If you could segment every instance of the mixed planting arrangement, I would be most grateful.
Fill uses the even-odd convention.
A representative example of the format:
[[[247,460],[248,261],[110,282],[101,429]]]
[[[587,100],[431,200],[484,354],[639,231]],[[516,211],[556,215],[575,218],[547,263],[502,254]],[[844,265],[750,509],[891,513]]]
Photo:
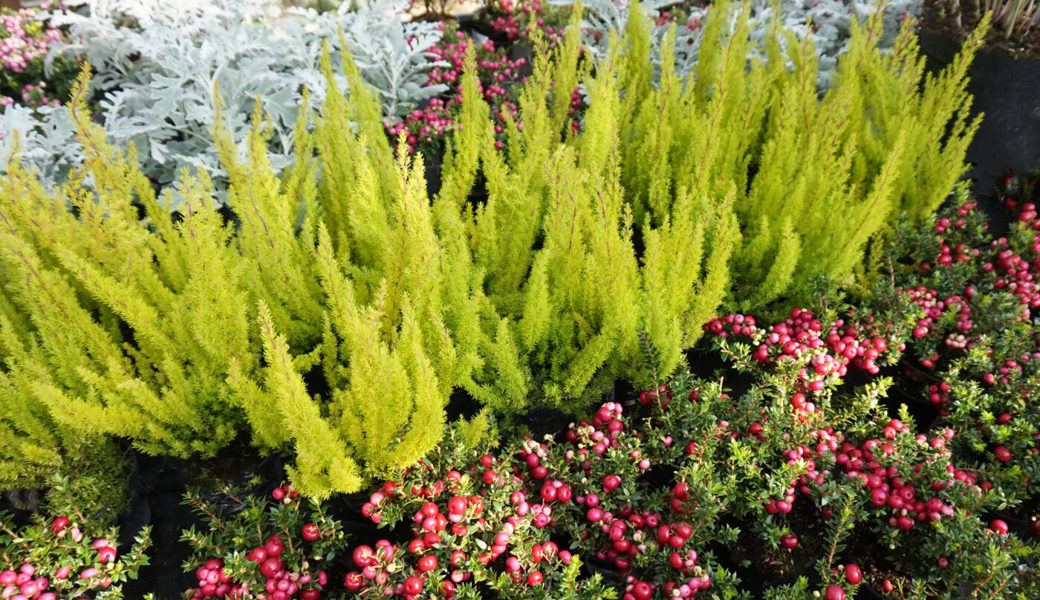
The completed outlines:
[[[9,106],[1,116],[6,160],[0,194],[0,486],[18,492],[3,519],[3,599],[117,598],[129,577],[146,580],[151,532],[111,529],[135,502],[126,484],[145,455],[196,467],[219,459],[239,444],[284,461],[284,480],[247,479],[185,491],[195,523],[183,523],[185,598],[652,598],[1033,598],[1040,592],[1040,420],[1030,410],[1038,393],[1040,229],[1038,179],[1009,176],[1002,184],[1013,225],[997,239],[959,181],[979,118],[972,115],[965,74],[986,33],[986,18],[947,68],[926,76],[908,5],[809,7],[814,23],[799,29],[794,8],[735,5],[495,3],[472,38],[463,22],[405,21],[382,4],[328,12],[208,2],[152,12],[120,0],[52,16],[52,60],[81,61],[82,72],[62,106]]]

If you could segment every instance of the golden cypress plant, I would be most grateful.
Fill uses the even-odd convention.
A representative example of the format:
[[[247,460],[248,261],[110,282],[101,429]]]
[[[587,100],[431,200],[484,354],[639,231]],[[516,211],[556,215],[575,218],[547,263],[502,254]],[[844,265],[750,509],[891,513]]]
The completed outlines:
[[[313,203],[281,193],[267,162],[263,143],[253,143],[249,165],[231,170],[229,197],[247,211],[256,203],[259,214],[276,216],[284,221],[253,231],[261,243],[254,263],[259,270],[280,256],[317,287],[311,298],[320,308],[310,321],[321,333],[293,351],[279,330],[305,314],[300,310],[283,324],[264,301],[278,296],[258,288],[260,333],[267,365],[260,379],[233,363],[228,380],[253,429],[255,442],[266,448],[292,443],[297,457],[290,474],[302,493],[317,496],[357,490],[369,475],[413,463],[442,439],[448,395],[476,362],[480,276],[471,271],[467,245],[437,232],[434,205],[429,201],[421,159],[406,156],[402,144],[395,159],[386,141],[368,141],[381,127],[373,98],[364,86],[349,56],[343,58],[351,93],[351,103],[334,87],[327,50],[323,58],[329,90],[313,134],[297,129],[297,164],[285,177],[281,190],[294,190],[316,179],[317,163],[323,170]],[[328,389],[312,396],[304,387],[302,373],[319,366]],[[286,250],[271,253],[273,229],[280,232]],[[462,139],[456,161],[472,161],[472,151]],[[472,185],[462,173],[460,183],[449,185],[444,194]],[[294,208],[305,211],[299,219],[283,213]],[[244,217],[241,235],[248,236]]]
[[[579,15],[576,11],[563,43],[552,53],[542,48],[537,52],[532,75],[520,92],[518,126],[510,123],[505,151],[495,150],[487,113],[464,113],[462,132],[482,131],[481,168],[487,183],[487,200],[474,208],[461,204],[456,193],[455,212],[439,211],[444,230],[461,220],[458,230],[471,230],[472,261],[485,277],[479,363],[463,386],[481,401],[502,411],[514,411],[532,403],[560,406],[572,410],[605,392],[619,377],[638,378],[641,371],[638,330],[647,330],[661,350],[664,369],[672,369],[701,333],[701,325],[713,314],[728,289],[728,263],[737,233],[730,191],[714,197],[700,190],[680,189],[682,212],[655,222],[638,223],[645,252],[636,251],[636,228],[629,193],[622,183],[623,143],[628,115],[640,105],[637,94],[622,94],[624,84],[650,88],[649,73],[636,73],[636,58],[623,59],[620,47],[641,53],[649,48],[649,40],[616,39],[611,56],[590,76],[589,63],[579,61]],[[573,136],[565,127],[571,89],[583,79],[590,99],[582,133]],[[671,173],[656,175],[671,194]]]
[[[233,285],[241,270],[237,255],[226,246],[230,235],[210,201],[208,180],[185,177],[179,188],[186,201],[183,220],[175,225],[168,211],[160,209],[149,182],[130,162],[105,143],[101,129],[90,121],[83,104],[85,74],[79,83],[72,111],[87,158],[83,169],[50,194],[29,174],[13,163],[0,194],[0,211],[4,213],[0,265],[5,275],[3,308],[5,379],[11,393],[21,395],[30,414],[50,416],[60,430],[85,435],[115,435],[131,438],[139,448],[155,453],[211,455],[236,435],[236,418],[227,405],[227,391],[223,381],[228,355],[248,355],[250,342],[244,306],[246,297]],[[151,221],[138,219],[138,204],[150,210]],[[17,419],[13,411],[4,413],[5,419]]]
[[[297,162],[280,178],[267,163],[265,122],[257,112],[245,161],[219,126],[215,136],[229,173],[228,203],[238,224],[226,223],[213,201],[213,188],[205,173],[182,177],[177,190],[184,203],[179,219],[163,207],[133,160],[110,147],[81,104],[86,80],[81,79],[73,112],[88,159],[84,169],[51,193],[14,162],[0,192],[0,267],[5,276],[0,309],[0,435],[12,440],[0,468],[0,481],[20,484],[62,464],[63,455],[87,439],[100,443],[121,436],[148,453],[211,456],[247,426],[260,449],[291,447],[297,457],[289,472],[300,490],[316,496],[357,490],[371,473],[412,463],[441,439],[447,397],[476,361],[480,277],[452,255],[467,248],[438,241],[421,163],[400,154],[395,161],[386,142],[371,144],[365,136],[381,130],[372,99],[346,56],[353,104],[333,90],[312,135],[302,117],[297,129]],[[318,368],[329,389],[306,391],[303,375]],[[367,173],[377,185],[357,187]],[[326,164],[319,180],[316,164]]]
[[[735,276],[729,295],[731,308],[749,310],[783,297],[797,297],[813,277],[822,275],[848,284],[864,267],[869,246],[889,229],[891,220],[902,211],[920,219],[934,210],[965,171],[964,154],[978,123],[967,119],[970,102],[964,77],[985,27],[977,31],[951,66],[935,77],[925,78],[910,22],[905,25],[892,51],[882,54],[876,44],[881,32],[880,15],[853,29],[848,53],[840,57],[836,82],[821,98],[817,88],[817,62],[811,42],[783,33],[775,24],[762,49],[768,61],[747,57],[754,46],[748,27],[748,11],[717,2],[707,20],[696,70],[685,79],[674,74],[670,34],[662,46],[660,84],[638,96],[641,104],[621,135],[624,181],[638,218],[648,215],[654,225],[675,216],[679,190],[719,198],[732,189],[742,240],[732,258]],[[625,37],[648,38],[649,28],[629,26]],[[620,80],[633,82],[633,89],[645,89],[637,76],[622,73]],[[623,46],[641,57],[644,44],[628,41]],[[642,68],[633,61],[620,61],[625,68]],[[625,104],[638,102],[626,89]],[[633,23],[643,19],[633,10]]]

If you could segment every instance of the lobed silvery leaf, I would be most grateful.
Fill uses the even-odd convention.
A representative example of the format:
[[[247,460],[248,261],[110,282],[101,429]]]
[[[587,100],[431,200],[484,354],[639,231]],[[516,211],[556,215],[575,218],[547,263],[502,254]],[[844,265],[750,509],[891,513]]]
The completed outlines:
[[[800,39],[810,38],[819,57],[819,87],[823,90],[828,88],[838,56],[847,50],[853,16],[862,22],[875,14],[878,9],[883,10],[884,35],[879,45],[883,48],[891,47],[904,16],[920,14],[921,0],[891,0],[885,3],[842,0],[785,0],[775,3],[771,0],[750,0],[750,26],[753,39],[760,40],[767,34],[770,21],[776,18],[783,28],[794,33]],[[622,32],[626,24],[631,4],[629,0],[584,0],[583,39],[596,59],[606,56],[609,40],[608,31]],[[676,69],[681,74],[689,73],[695,66],[701,38],[700,26],[711,7],[687,7],[690,22],[677,24],[675,41]],[[649,17],[658,16],[662,8],[677,4],[681,0],[651,0],[640,5]],[[654,46],[653,57],[658,67],[660,46],[667,28],[655,28],[652,38]],[[574,0],[549,0],[550,4],[562,6],[572,5]],[[757,49],[752,55],[765,59],[764,53]]]
[[[424,101],[446,91],[446,86],[429,85],[429,70],[444,63],[432,61],[432,49],[442,36],[433,23],[402,21],[405,4],[397,1],[373,3],[355,12],[319,13],[310,9],[282,9],[278,0],[188,0],[175,3],[146,0],[89,0],[78,11],[54,16],[54,24],[68,27],[70,42],[52,49],[49,61],[62,54],[83,57],[96,69],[91,89],[102,94],[100,120],[112,141],[137,144],[143,171],[163,184],[173,181],[183,169],[205,168],[218,178],[223,174],[212,140],[216,103],[215,87],[220,89],[225,127],[243,155],[254,109],[258,99],[271,124],[270,159],[277,168],[292,163],[293,130],[304,88],[312,91],[312,110],[322,104],[326,83],[319,66],[323,42],[329,42],[335,68],[340,67],[341,38],[357,61],[364,80],[377,90],[386,116],[402,116]],[[23,136],[23,159],[30,154],[36,163],[66,164],[76,156],[46,156],[45,147],[65,152],[63,144],[38,146],[39,136]],[[346,78],[338,71],[334,77],[339,88],[346,93]],[[47,169],[59,177],[62,170]]]

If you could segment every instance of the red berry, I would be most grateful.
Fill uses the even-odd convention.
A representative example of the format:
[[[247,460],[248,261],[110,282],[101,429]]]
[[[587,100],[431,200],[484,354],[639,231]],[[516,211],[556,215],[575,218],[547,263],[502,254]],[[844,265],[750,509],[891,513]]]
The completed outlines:
[[[669,561],[672,567],[676,569],[682,569],[684,566],[684,562],[681,556],[678,552],[672,552],[669,557]]]
[[[403,589],[406,595],[416,595],[421,592],[423,585],[423,580],[416,576],[409,576],[404,580]]]
[[[70,522],[68,518],[64,516],[60,516],[55,518],[51,526],[52,532],[56,534],[62,531],[68,524]]]
[[[267,559],[267,554],[266,550],[263,546],[259,546],[252,549],[246,558],[251,561],[258,563],[262,562]]]
[[[275,488],[272,492],[272,497],[276,500],[281,500],[285,497],[285,492],[283,488],[279,487],[280,488]]]
[[[448,509],[450,514],[464,514],[468,505],[467,500],[464,496],[456,496],[449,500]]]
[[[99,562],[103,563],[107,563],[115,560],[117,553],[116,548],[109,546],[98,549],[98,558]]]
[[[798,537],[793,534],[788,534],[781,537],[781,543],[785,548],[792,549],[797,547],[799,542]]]
[[[428,555],[420,558],[418,562],[418,569],[424,572],[428,572],[436,569],[438,562],[436,556],[432,555]]]
[[[528,585],[533,586],[540,585],[543,581],[543,576],[541,572],[536,569],[529,574],[527,579]]]
[[[1012,456],[1010,450],[1006,447],[1002,445],[999,445],[994,448],[994,453],[999,460],[1003,462],[1007,462],[1011,460]]]
[[[886,579],[882,583],[882,588],[886,593],[890,593],[894,590],[894,586],[890,580]]]
[[[637,600],[649,600],[653,592],[652,588],[648,583],[641,581],[636,581],[632,587],[632,595]]]
[[[847,582],[853,585],[859,584],[862,579],[861,569],[855,564],[847,564],[844,569],[845,575]]]
[[[265,559],[260,565],[260,571],[265,577],[270,578],[274,576],[282,567],[282,562],[274,557]]]
[[[347,588],[351,590],[359,589],[362,585],[364,580],[362,574],[356,571],[350,571],[345,577],[344,583]]]
[[[1008,526],[1006,522],[1000,519],[995,519],[990,522],[989,529],[1001,535],[1006,535],[1008,532]]]
[[[845,594],[844,590],[840,586],[833,584],[827,586],[825,593],[825,600],[845,600]]]
[[[360,567],[368,566],[374,562],[375,562],[375,556],[372,548],[366,545],[360,545],[353,552],[353,561]]]
[[[278,536],[271,536],[267,541],[264,546],[267,553],[268,557],[273,557],[275,558],[280,557],[283,547],[281,540]]]
[[[320,538],[320,531],[317,525],[312,523],[309,523],[303,526],[302,532],[302,536],[304,540],[309,541],[314,541]]]
[[[534,563],[538,563],[543,559],[544,555],[544,550],[542,545],[537,543],[532,546],[531,553],[531,558]]]

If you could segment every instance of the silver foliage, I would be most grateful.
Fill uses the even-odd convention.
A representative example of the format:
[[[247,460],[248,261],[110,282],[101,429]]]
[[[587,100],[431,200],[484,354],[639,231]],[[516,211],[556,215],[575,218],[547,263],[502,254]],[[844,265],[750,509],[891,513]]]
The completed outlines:
[[[145,0],[91,0],[88,14],[55,15],[53,22],[69,26],[72,42],[53,51],[84,57],[94,66],[93,90],[103,93],[99,118],[110,139],[119,144],[135,143],[145,173],[163,183],[173,180],[182,169],[204,168],[219,179],[223,172],[212,141],[217,83],[223,103],[225,126],[243,151],[255,103],[259,100],[271,123],[273,135],[269,148],[273,167],[281,168],[292,162],[292,133],[304,87],[312,92],[312,108],[321,103],[326,85],[319,66],[322,42],[329,41],[340,89],[348,91],[339,67],[340,31],[364,78],[378,93],[386,115],[403,115],[427,98],[444,92],[444,86],[428,86],[428,71],[439,64],[430,60],[430,49],[441,37],[432,23],[403,23],[401,2],[380,2],[356,12],[318,13],[309,9],[281,9],[276,1],[224,0],[187,0],[160,2]],[[65,108],[49,110],[45,122],[34,127],[31,115],[19,109],[0,116],[0,129],[6,158],[14,128],[19,130],[22,141],[21,161],[36,168],[50,184],[60,180],[69,167],[80,162]]]
[[[829,85],[838,57],[847,50],[853,16],[862,23],[880,9],[884,11],[884,36],[880,43],[882,48],[890,46],[905,15],[916,15],[920,12],[921,0],[890,0],[886,3],[840,0],[746,0],[750,7],[750,29],[757,40],[769,33],[769,25],[774,18],[779,20],[781,27],[792,32],[800,39],[809,38],[813,43],[819,57],[820,89],[826,89]],[[595,57],[600,58],[606,55],[609,39],[603,32],[611,30],[621,32],[627,23],[631,2],[627,0],[583,0],[583,38]],[[676,25],[675,51],[677,71],[682,74],[692,71],[696,63],[701,39],[701,29],[696,25],[703,23],[711,6],[703,8],[689,7],[690,23]],[[679,0],[649,0],[640,4],[641,8],[651,17],[658,16],[663,9],[679,4]],[[654,60],[659,61],[660,45],[668,28],[662,27],[653,31]],[[567,6],[573,4],[573,0],[549,0],[550,4]],[[761,59],[765,54],[755,53]],[[807,26],[810,21],[814,27]]]

